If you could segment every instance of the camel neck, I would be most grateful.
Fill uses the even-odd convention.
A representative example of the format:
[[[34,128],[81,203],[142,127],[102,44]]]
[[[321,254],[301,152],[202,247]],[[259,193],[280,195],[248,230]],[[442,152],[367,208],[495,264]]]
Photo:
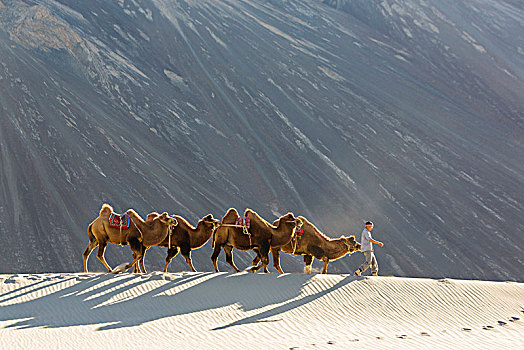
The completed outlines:
[[[331,260],[332,259],[337,258],[342,256],[349,252],[349,248],[347,244],[343,240],[343,238],[337,238],[339,239],[334,239],[328,240],[323,244],[325,245],[324,249]]]
[[[212,232],[212,227],[201,221],[199,221],[195,229],[196,230],[192,230],[191,239],[191,248],[196,248],[200,247],[206,243],[211,238]]]
[[[280,222],[278,226],[275,228],[271,228],[272,235],[271,244],[273,246],[281,246],[285,245],[289,243],[291,239],[293,234],[293,230],[295,226],[288,223],[284,223]]]

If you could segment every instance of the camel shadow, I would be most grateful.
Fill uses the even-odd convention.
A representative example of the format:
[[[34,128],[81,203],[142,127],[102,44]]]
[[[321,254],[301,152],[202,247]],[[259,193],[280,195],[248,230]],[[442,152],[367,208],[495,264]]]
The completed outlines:
[[[134,298],[133,303],[136,314],[141,315],[141,319],[124,319],[117,323],[109,324],[98,328],[104,330],[134,326],[162,318],[194,313],[231,306],[236,306],[245,311],[249,311],[264,308],[270,305],[283,303],[297,297],[306,283],[310,280],[312,276],[302,275],[281,275],[242,273],[200,273],[194,274],[190,273],[194,278],[190,280],[168,282],[162,286]],[[151,314],[147,301],[154,299],[156,313]],[[169,295],[165,292],[172,292],[176,287],[184,289]],[[287,283],[286,279],[293,279],[297,282]],[[287,286],[279,291],[279,286]],[[268,285],[275,289],[274,294]]]
[[[99,331],[136,326],[159,319],[231,306],[238,307],[245,311],[266,310],[254,315],[215,329],[222,329],[242,324],[257,322],[270,322],[267,319],[308,303],[315,299],[333,291],[354,279],[348,276],[333,286],[316,294],[302,297],[298,299],[304,286],[310,281],[312,275],[292,274],[277,275],[269,274],[194,273],[168,274],[154,273],[145,275],[139,274],[71,274],[60,280],[49,279],[0,295],[0,321],[17,321],[6,327],[19,329],[36,327],[55,328],[83,325],[96,325]],[[60,283],[73,284],[61,289]],[[155,281],[164,280],[159,287]]]
[[[350,282],[355,280],[357,278],[348,276],[343,279],[331,287],[314,294],[301,297],[301,298],[290,301],[284,304],[243,319],[231,323],[220,327],[213,328],[212,330],[219,330],[229,328],[229,327],[258,322],[275,322],[272,320],[265,320],[267,319],[305,305],[319,298],[337,290],[339,288]]]

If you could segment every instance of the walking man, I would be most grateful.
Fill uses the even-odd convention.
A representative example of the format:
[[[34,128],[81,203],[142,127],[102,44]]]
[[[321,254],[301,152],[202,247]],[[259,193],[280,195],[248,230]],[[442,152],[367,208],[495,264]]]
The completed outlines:
[[[362,232],[361,237],[361,249],[362,253],[364,253],[366,260],[354,273],[355,275],[359,276],[371,266],[372,276],[377,276],[378,272],[378,264],[375,257],[373,250],[373,243],[383,247],[383,243],[379,241],[374,240],[371,235],[371,231],[373,228],[373,224],[370,220],[365,223],[365,228]]]

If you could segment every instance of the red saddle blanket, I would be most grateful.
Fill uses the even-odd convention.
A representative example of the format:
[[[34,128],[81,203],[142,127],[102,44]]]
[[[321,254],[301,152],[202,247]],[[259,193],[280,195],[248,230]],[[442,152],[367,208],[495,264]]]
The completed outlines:
[[[247,227],[245,228],[250,228],[250,218],[247,218],[246,216],[245,220],[241,217],[237,217],[236,223],[235,224],[239,226],[245,226]],[[245,225],[244,224],[245,222]]]
[[[130,218],[128,214],[124,214],[120,215],[112,212],[109,218],[109,228],[128,229],[130,226]]]

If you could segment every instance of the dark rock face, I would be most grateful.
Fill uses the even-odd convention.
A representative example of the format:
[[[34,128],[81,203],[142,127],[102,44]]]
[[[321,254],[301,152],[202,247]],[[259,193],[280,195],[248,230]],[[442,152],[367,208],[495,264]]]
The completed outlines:
[[[524,208],[523,123],[524,97],[524,9],[518,1],[441,2],[436,0],[268,1],[9,1],[2,0],[0,10],[0,273],[16,272],[81,271],[81,255],[87,244],[87,226],[97,215],[102,203],[107,201],[120,213],[132,207],[144,216],[152,210],[179,214],[193,221],[210,212],[220,218],[229,207],[254,209],[269,221],[288,211],[307,217],[328,235],[355,234],[359,242],[364,220],[375,221],[374,237],[387,245],[376,249],[381,274],[437,277],[524,280]],[[359,253],[331,264],[329,272],[352,272],[364,259]],[[112,266],[131,259],[129,248],[112,246],[105,255]],[[193,253],[195,268],[211,271],[209,244]],[[161,270],[165,251],[153,248],[145,260],[150,269]],[[302,271],[302,259],[283,256],[284,271]],[[236,255],[238,266],[248,266],[252,253]],[[170,270],[187,269],[182,259],[175,258]],[[89,268],[103,270],[93,253]],[[229,271],[222,255],[220,268]]]

